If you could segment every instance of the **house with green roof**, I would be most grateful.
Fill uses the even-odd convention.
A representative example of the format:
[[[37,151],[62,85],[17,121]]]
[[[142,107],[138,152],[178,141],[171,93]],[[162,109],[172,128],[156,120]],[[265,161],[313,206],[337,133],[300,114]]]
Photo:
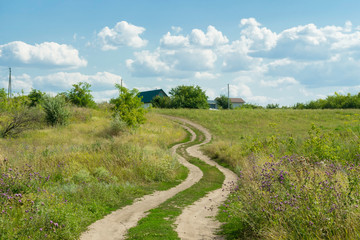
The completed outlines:
[[[139,92],[138,96],[142,99],[141,100],[144,104],[144,108],[147,108],[151,106],[151,101],[152,101],[154,97],[158,96],[163,97],[167,97],[168,95],[161,89],[157,89],[155,90],[146,91],[142,92]]]

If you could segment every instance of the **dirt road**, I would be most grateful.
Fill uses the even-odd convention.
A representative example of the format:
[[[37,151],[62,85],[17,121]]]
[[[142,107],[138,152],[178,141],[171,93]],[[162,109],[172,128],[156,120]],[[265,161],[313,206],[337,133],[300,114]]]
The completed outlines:
[[[189,169],[188,177],[182,183],[175,187],[165,191],[158,191],[135,200],[133,204],[113,212],[102,219],[89,226],[88,231],[81,236],[80,240],[107,240],[124,239],[128,230],[136,225],[139,220],[147,215],[147,211],[156,207],[176,194],[190,187],[201,179],[203,175],[202,170],[186,161],[182,156],[178,155],[178,159],[183,165]],[[201,199],[183,211],[182,215],[176,221],[177,227],[176,229],[181,239],[220,239],[213,233],[220,225],[213,217],[216,215],[218,206],[225,200],[229,192],[225,184],[236,180],[236,176],[231,171],[220,166],[201,153],[199,149],[201,145],[208,143],[211,139],[210,133],[203,127],[188,120],[173,117],[169,117],[170,119],[190,125],[200,130],[205,136],[205,140],[201,143],[187,149],[189,154],[219,168],[224,174],[226,178],[222,189],[217,190],[209,193],[206,197]],[[191,142],[196,138],[195,134],[189,127],[182,126],[191,133]],[[176,149],[184,144],[179,144],[172,147],[172,153],[176,155]]]

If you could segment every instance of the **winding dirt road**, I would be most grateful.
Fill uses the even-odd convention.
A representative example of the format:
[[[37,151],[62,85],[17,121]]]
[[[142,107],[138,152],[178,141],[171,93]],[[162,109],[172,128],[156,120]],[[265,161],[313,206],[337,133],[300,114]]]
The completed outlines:
[[[212,139],[209,131],[197,124],[185,119],[173,117],[167,117],[175,121],[187,124],[201,131],[205,136],[205,140],[200,144],[194,145],[186,150],[189,154],[202,160],[211,165],[215,166],[225,174],[225,180],[222,189],[215,190],[185,209],[182,214],[178,217],[176,222],[177,226],[176,230],[181,239],[221,239],[221,237],[215,235],[216,230],[220,227],[220,223],[216,221],[214,217],[218,211],[218,207],[226,198],[231,191],[225,186],[233,181],[236,181],[236,175],[229,170],[220,166],[201,153],[199,149],[201,145],[208,143]],[[79,238],[82,240],[113,240],[124,239],[128,230],[136,225],[139,220],[147,215],[147,211],[156,207],[168,199],[180,192],[190,187],[199,181],[203,175],[202,171],[197,167],[189,163],[182,156],[178,155],[179,162],[189,169],[189,174],[185,181],[175,187],[165,191],[158,191],[135,200],[133,204],[113,212],[89,226],[88,230]],[[191,133],[191,141],[194,141],[196,137],[195,133],[188,127],[182,125],[185,129]],[[172,153],[176,155],[176,150],[185,143],[172,146]]]

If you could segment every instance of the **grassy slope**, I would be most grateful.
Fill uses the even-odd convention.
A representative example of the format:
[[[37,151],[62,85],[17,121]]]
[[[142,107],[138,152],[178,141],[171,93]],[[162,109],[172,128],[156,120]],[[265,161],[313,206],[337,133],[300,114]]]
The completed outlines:
[[[8,194],[0,199],[2,203],[0,211],[7,213],[0,215],[0,238],[8,239],[29,237],[33,239],[41,239],[45,236],[55,239],[75,239],[91,223],[113,210],[130,203],[135,198],[151,192],[156,189],[167,189],[177,184],[186,177],[187,171],[173,158],[168,150],[168,145],[180,141],[187,136],[185,131],[170,121],[151,113],[147,114],[148,122],[135,131],[129,131],[118,136],[112,137],[108,134],[110,122],[109,114],[104,111],[84,109],[75,109],[71,125],[65,127],[51,128],[29,131],[14,139],[0,139],[0,154],[9,160],[4,163],[0,164],[1,173],[6,174],[3,185],[0,190]]]
[[[214,139],[212,143],[204,148],[208,154],[229,165],[240,175],[239,188],[229,199],[220,215],[220,219],[225,222],[223,234],[227,234],[229,239],[282,239],[353,239],[359,237],[359,221],[360,185],[358,179],[360,173],[359,160],[360,140],[359,110],[248,110],[226,111],[190,110],[173,110],[154,110],[163,114],[169,114],[188,118],[205,126],[213,133]],[[280,157],[293,154],[298,156],[282,158]]]

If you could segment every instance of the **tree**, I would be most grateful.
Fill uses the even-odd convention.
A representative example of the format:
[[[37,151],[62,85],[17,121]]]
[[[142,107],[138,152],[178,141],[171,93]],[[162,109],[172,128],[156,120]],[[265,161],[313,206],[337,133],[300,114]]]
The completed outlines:
[[[220,95],[222,96],[215,98],[216,103],[223,109],[228,109],[228,102],[229,98],[224,95]],[[231,101],[230,104],[230,109],[234,108],[233,107]]]
[[[28,95],[29,101],[30,99],[29,106],[30,107],[34,107],[42,103],[43,99],[43,98],[45,95],[45,93],[40,91],[41,90],[32,89],[30,93]]]
[[[208,101],[207,103],[207,98],[208,98],[203,90],[198,86],[186,86],[182,85],[175,88],[172,88],[169,93],[171,95],[172,107],[177,108],[193,108],[204,109],[209,108]]]
[[[129,91],[127,88],[123,87],[118,84],[114,85],[119,91],[119,96],[110,100],[110,103],[114,105],[112,109],[114,113],[113,116],[114,118],[119,117],[123,121],[130,127],[136,127],[142,124],[146,121],[145,114],[145,110],[142,106],[143,104],[138,96],[138,90],[134,89]]]
[[[165,96],[158,96],[158,95],[154,97],[151,102],[153,107],[158,108],[170,108],[171,106],[171,99],[169,97]]]
[[[66,93],[65,94],[66,97],[71,103],[80,107],[95,107],[96,105],[91,94],[91,90],[90,89],[91,85],[88,83],[84,82],[80,82],[77,84],[73,84],[73,89],[72,89]]]

